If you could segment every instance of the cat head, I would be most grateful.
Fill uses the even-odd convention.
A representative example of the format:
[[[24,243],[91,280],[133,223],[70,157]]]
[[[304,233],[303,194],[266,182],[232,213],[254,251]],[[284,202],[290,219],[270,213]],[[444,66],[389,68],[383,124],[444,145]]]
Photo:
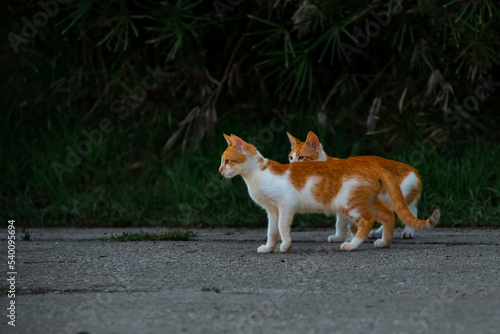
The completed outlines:
[[[291,151],[289,155],[289,162],[315,161],[326,161],[326,156],[323,150],[323,148],[317,136],[311,131],[309,131],[306,141],[302,142],[287,132],[291,145]]]
[[[228,143],[228,147],[222,155],[219,171],[225,178],[231,178],[240,174],[245,174],[252,170],[262,157],[253,145],[247,143],[240,138],[234,135],[228,136],[224,134],[224,137]]]

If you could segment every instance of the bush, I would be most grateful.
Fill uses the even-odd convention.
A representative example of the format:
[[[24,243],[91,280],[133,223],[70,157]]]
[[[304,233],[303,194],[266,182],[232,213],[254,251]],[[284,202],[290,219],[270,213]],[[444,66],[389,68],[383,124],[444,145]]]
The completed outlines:
[[[474,145],[478,136],[498,144],[499,104],[498,72],[500,41],[497,3],[490,1],[290,1],[232,1],[183,1],[105,2],[93,0],[73,1],[65,5],[48,0],[43,7],[37,2],[2,2],[4,34],[10,42],[2,45],[0,74],[4,81],[4,144],[0,149],[3,163],[0,170],[5,177],[0,182],[6,212],[17,212],[29,222],[70,221],[96,226],[103,220],[112,225],[112,217],[117,217],[117,224],[145,224],[143,212],[148,212],[151,220],[164,222],[165,206],[168,212],[178,212],[177,205],[188,197],[178,178],[197,189],[206,182],[203,167],[212,171],[218,163],[217,154],[206,153],[215,146],[223,149],[221,131],[237,133],[245,138],[253,137],[275,117],[274,109],[294,116],[285,128],[298,136],[313,128],[337,156],[366,153],[399,156],[424,140],[432,150],[452,159],[457,156],[455,146]],[[263,152],[278,160],[286,156],[286,138],[281,133]],[[93,134],[96,145],[79,144]],[[68,157],[72,151],[79,153],[70,167]],[[176,187],[171,196],[163,192],[164,187]],[[102,132],[103,120],[109,132]]]

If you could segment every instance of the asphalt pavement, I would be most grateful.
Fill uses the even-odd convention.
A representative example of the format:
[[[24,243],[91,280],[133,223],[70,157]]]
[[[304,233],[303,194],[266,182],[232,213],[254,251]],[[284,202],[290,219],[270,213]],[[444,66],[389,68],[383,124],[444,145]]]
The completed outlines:
[[[340,252],[339,245],[325,241],[334,230],[292,231],[293,244],[289,253],[257,254],[257,248],[265,242],[266,230],[227,229],[195,230],[199,235],[191,241],[104,242],[95,239],[138,229],[34,229],[29,229],[31,241],[19,240],[22,233],[17,231],[15,247],[15,274],[9,274],[8,261],[7,228],[0,233],[5,278],[2,282],[0,333],[63,333],[67,334],[128,333],[448,333],[500,333],[500,229],[437,228],[429,231],[418,231],[415,240],[400,239],[401,229],[397,229],[391,248],[374,249],[372,241],[367,241],[354,252]],[[147,228],[147,232],[163,232],[169,229]]]

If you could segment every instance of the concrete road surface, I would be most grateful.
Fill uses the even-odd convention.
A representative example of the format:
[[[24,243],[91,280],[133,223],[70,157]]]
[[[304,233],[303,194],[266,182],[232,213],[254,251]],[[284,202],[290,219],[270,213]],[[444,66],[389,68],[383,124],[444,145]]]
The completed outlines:
[[[266,230],[221,229],[196,231],[199,235],[192,241],[101,242],[94,238],[140,229],[30,229],[31,241],[18,240],[23,234],[17,230],[15,248],[15,274],[9,276],[7,233],[5,227],[0,234],[3,272],[8,277],[2,281],[0,333],[65,333],[69,334],[86,333],[338,333],[500,333],[500,229],[435,229],[431,231],[418,231],[414,240],[400,240],[401,229],[396,230],[393,244],[388,249],[373,249],[373,241],[366,241],[359,250],[347,253],[339,251],[339,245],[325,242],[333,230],[292,232],[293,243],[290,253],[257,254],[256,249],[264,242]],[[149,232],[159,232],[167,229],[143,229]]]

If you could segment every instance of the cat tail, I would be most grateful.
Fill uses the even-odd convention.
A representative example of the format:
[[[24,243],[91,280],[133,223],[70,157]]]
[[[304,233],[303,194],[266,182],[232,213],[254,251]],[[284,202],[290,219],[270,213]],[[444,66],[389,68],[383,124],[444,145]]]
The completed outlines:
[[[432,214],[430,218],[426,220],[421,220],[415,217],[411,212],[408,207],[405,199],[403,195],[400,187],[394,180],[387,172],[383,172],[381,175],[382,180],[388,191],[389,197],[392,203],[394,209],[400,219],[407,225],[415,229],[429,229],[435,226],[439,222],[440,216],[440,210],[436,209]]]

